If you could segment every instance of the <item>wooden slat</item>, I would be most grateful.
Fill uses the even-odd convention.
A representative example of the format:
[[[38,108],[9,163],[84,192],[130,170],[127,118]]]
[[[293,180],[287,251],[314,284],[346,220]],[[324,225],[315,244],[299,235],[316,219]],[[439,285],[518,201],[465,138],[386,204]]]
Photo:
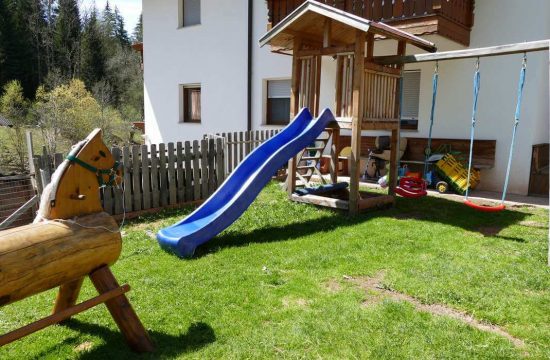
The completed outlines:
[[[185,172],[185,201],[193,201],[193,179],[192,158],[193,156],[191,152],[191,144],[189,141],[185,141],[184,145],[184,149],[185,153],[184,152]]]
[[[176,158],[174,146],[174,142],[169,142],[167,149],[168,150],[167,163],[168,171],[167,169],[168,179],[168,189],[169,189],[168,193],[169,197],[168,201],[171,206],[177,203],[177,198],[176,175]]]
[[[167,166],[166,145],[163,143],[159,143],[159,174],[160,182],[159,180],[160,192],[160,206],[164,206],[169,204],[169,194],[168,181]]]
[[[159,159],[156,144],[152,144],[150,147],[151,171],[151,189],[152,207],[157,209],[160,205],[160,194],[159,171]]]
[[[142,189],[143,209],[147,209],[152,208],[151,197],[151,183],[150,172],[149,157],[147,145],[141,145],[141,155]]]
[[[239,132],[239,159],[238,163],[240,164],[244,158],[245,156],[244,139],[244,134],[243,132]]]
[[[224,140],[220,138],[216,138],[216,147],[215,145],[216,152],[216,182],[218,188],[224,181],[225,179],[225,167],[224,150]]]
[[[131,150],[132,154],[132,185],[133,211],[139,211],[142,209],[141,202],[142,198],[141,191],[141,177],[140,168],[141,162],[139,157],[140,147],[138,146],[132,146]]]
[[[239,136],[237,132],[234,132],[233,135],[233,170],[238,166],[239,162],[239,147],[237,143],[238,143],[238,136]]]
[[[181,203],[185,201],[185,188],[184,157],[183,146],[182,142],[176,142],[176,152],[177,174],[177,203]]]
[[[200,165],[200,161],[199,142],[195,139],[192,144],[193,144],[193,175],[194,193],[193,191],[195,201],[201,199],[201,184]]]
[[[133,211],[132,190],[132,173],[131,175],[132,167],[130,155],[130,148],[126,145],[123,149],[123,168],[124,174],[123,178],[124,188],[124,205],[127,211]]]
[[[228,174],[232,172],[233,168],[233,152],[232,133],[228,132],[230,133],[227,133],[226,143],[227,151],[227,170]]]
[[[123,208],[123,195],[122,188],[123,184],[121,184],[113,187],[114,201],[114,213],[112,214],[119,214],[123,213],[124,209]],[[115,147],[111,149],[111,152],[114,160],[120,163],[121,163],[121,152],[120,148],[116,147]],[[123,170],[123,165],[122,168]]]
[[[129,291],[130,289],[129,285],[125,284],[105,292],[95,297],[44,318],[15,330],[0,336],[0,346],[2,346],[54,324],[56,324],[86,310],[103,303],[113,298],[121,295]]]
[[[200,143],[200,164],[201,172],[200,170],[201,192],[201,199],[205,199],[209,196],[208,189],[208,142],[206,139],[202,139]]]
[[[216,176],[215,172],[216,168],[215,153],[215,138],[210,138],[208,142],[208,152],[207,156],[208,160],[208,170],[207,174],[208,178],[208,196],[214,193],[217,185],[216,182]]]

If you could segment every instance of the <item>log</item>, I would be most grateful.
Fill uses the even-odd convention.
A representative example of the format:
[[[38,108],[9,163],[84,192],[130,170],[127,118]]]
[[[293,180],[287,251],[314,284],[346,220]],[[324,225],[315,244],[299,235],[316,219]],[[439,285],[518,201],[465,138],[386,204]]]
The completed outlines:
[[[103,212],[77,218],[77,222],[81,225],[51,221],[28,225],[7,230],[0,232],[0,306],[5,305],[24,298],[78,279],[88,274],[103,265],[112,265],[118,258],[121,251],[121,237],[117,225],[111,216]],[[113,232],[106,230],[110,228]]]

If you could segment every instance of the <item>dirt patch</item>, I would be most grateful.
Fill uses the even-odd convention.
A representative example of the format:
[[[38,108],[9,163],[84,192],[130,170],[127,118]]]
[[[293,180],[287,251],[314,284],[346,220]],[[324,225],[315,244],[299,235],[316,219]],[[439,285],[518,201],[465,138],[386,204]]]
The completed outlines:
[[[282,303],[285,308],[292,307],[307,307],[310,303],[310,301],[306,299],[300,298],[292,298],[286,297],[282,299]]]
[[[401,220],[422,220],[426,219],[426,215],[420,212],[411,212],[407,213],[403,213],[397,214],[393,217],[396,219]]]
[[[478,228],[477,227],[477,231],[481,233],[483,235],[487,237],[490,237],[498,235],[502,229],[502,227],[496,226],[483,226]]]
[[[522,221],[518,223],[522,226],[537,228],[544,229],[548,229],[548,228],[547,224],[541,222],[533,221]]]
[[[89,341],[86,341],[82,343],[74,348],[74,351],[77,352],[86,352],[90,350],[93,346],[93,343]]]
[[[338,292],[342,289],[341,285],[338,281],[334,279],[330,279],[325,285],[328,291],[333,293]]]
[[[367,298],[363,303],[364,307],[379,303],[385,299],[408,302],[414,306],[416,310],[430,313],[431,314],[450,317],[463,322],[482,331],[490,332],[504,337],[514,344],[517,348],[524,348],[525,344],[522,340],[513,336],[498,326],[477,320],[471,315],[461,311],[456,310],[444,305],[438,304],[424,304],[415,298],[411,296],[401,293],[383,286],[382,282],[384,278],[384,272],[381,271],[372,277],[356,277],[344,276],[344,279],[355,284],[367,292]]]

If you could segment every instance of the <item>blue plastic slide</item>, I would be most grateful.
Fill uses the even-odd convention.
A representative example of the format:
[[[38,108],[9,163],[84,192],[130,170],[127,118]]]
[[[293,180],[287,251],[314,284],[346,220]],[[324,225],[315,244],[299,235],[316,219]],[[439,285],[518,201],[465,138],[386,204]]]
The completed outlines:
[[[191,257],[198,246],[210,240],[234,222],[247,209],[263,188],[270,180],[273,174],[285,164],[288,160],[314,141],[334,118],[330,110],[325,109],[319,117],[314,119],[307,108],[304,108],[288,126],[275,136],[265,142],[251,152],[239,165],[211,197],[206,200],[203,204],[187,217],[175,225],[160,230],[157,235],[158,243],[165,249],[171,251],[182,257]]]

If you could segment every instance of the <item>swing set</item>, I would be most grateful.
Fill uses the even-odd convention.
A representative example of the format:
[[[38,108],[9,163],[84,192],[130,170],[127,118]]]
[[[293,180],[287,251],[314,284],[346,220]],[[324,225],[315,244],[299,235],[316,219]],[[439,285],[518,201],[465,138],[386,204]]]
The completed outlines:
[[[381,57],[374,60],[381,64],[399,64],[435,61],[435,67],[432,82],[432,94],[428,142],[425,152],[423,179],[405,176],[400,178],[396,193],[406,198],[419,198],[427,195],[427,179],[429,160],[431,156],[431,144],[435,113],[439,76],[439,61],[446,60],[476,58],[473,80],[473,96],[467,178],[467,183],[464,201],[465,205],[478,211],[487,212],[498,212],[505,209],[505,201],[508,188],[517,130],[520,120],[520,116],[527,65],[527,52],[548,50],[549,46],[548,40],[483,48],[414,55],[397,57]],[[480,90],[480,57],[514,54],[523,53],[523,56],[518,85],[516,106],[512,131],[512,135],[501,199],[499,204],[490,205],[478,204],[470,200],[469,195],[471,180],[473,149],[477,116],[478,101]]]

